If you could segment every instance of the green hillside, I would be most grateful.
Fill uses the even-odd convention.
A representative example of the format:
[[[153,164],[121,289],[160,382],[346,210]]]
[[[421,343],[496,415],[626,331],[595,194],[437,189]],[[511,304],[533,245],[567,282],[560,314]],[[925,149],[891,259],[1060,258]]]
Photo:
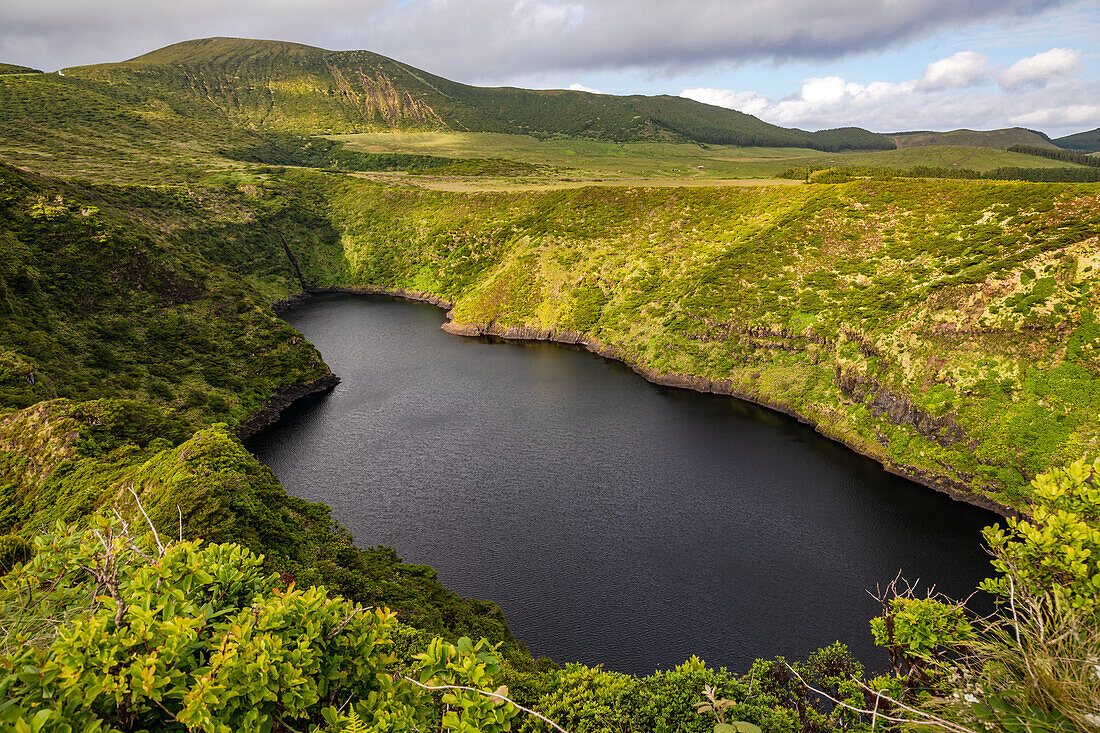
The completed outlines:
[[[13,533],[30,539],[57,520],[79,521],[111,505],[133,516],[126,487],[134,487],[158,524],[180,528],[189,537],[238,542],[265,556],[267,569],[299,576],[303,583],[323,583],[364,604],[388,603],[414,626],[437,633],[483,635],[505,644],[506,655],[525,660],[494,604],[463,599],[441,587],[429,567],[402,564],[390,549],[354,549],[350,535],[330,519],[328,508],[288,496],[270,471],[245,450],[233,433],[252,433],[295,398],[333,386],[337,382],[314,347],[272,313],[270,304],[317,282],[304,272],[330,277],[342,258],[331,227],[285,188],[75,185],[0,166],[0,381],[0,536]]]
[[[855,127],[812,133],[778,127],[741,113],[677,97],[625,97],[569,91],[474,87],[447,80],[368,51],[337,52],[284,42],[215,38],[179,43],[125,62],[64,69],[66,75],[103,84],[144,102],[163,101],[176,112],[208,118],[215,110],[240,126],[302,133],[331,134],[401,130],[448,130],[516,133],[543,136],[563,135],[620,141],[643,140],[689,140],[704,143],[807,147],[826,150],[893,148],[893,144],[883,137]]]
[[[226,185],[76,187],[6,171],[5,262],[0,399],[18,409],[44,399],[130,398],[162,403],[192,427],[222,420],[238,426],[276,397],[328,375],[314,351],[263,308],[263,304],[322,287],[408,288],[454,302],[459,323],[574,332],[655,378],[737,394],[811,419],[826,433],[914,478],[964,494],[1020,507],[1032,475],[1098,445],[1100,428],[1088,408],[1097,384],[1091,355],[1093,252],[1100,225],[1098,196],[1090,186],[902,180],[760,189],[590,189],[502,194],[453,194],[388,188],[350,178],[286,172],[242,175]]]
[[[886,135],[900,148],[906,148],[926,146],[953,146],[984,147],[1005,150],[1015,145],[1054,148],[1055,146],[1045,135],[1025,128],[1016,127],[989,131],[979,131],[963,129],[944,132],[921,131],[894,133]]]
[[[817,424],[822,432],[884,462],[894,470],[964,496],[988,496],[1017,507],[1028,500],[1025,485],[1033,474],[1098,447],[1100,427],[1088,408],[1100,387],[1092,351],[1096,236],[1100,233],[1100,199],[1091,185],[910,181],[867,181],[840,185],[743,189],[586,189],[548,193],[463,195],[421,192],[388,193],[347,180],[333,191],[332,215],[343,234],[346,270],[336,284],[413,289],[454,301],[455,332],[577,341],[627,362],[657,382],[733,394],[800,415]]]
[[[101,180],[157,182],[167,177],[173,180],[185,179],[194,168],[209,167],[219,148],[256,144],[261,140],[255,133],[228,125],[220,113],[208,105],[172,105],[138,91],[73,77],[53,74],[0,75],[0,153],[6,161],[19,164],[41,172]]]
[[[0,75],[17,74],[42,73],[40,70],[20,65],[7,63],[0,63]]]
[[[1082,152],[1091,153],[1100,152],[1100,127],[1093,130],[1082,132],[1055,139],[1052,142],[1060,148]]]

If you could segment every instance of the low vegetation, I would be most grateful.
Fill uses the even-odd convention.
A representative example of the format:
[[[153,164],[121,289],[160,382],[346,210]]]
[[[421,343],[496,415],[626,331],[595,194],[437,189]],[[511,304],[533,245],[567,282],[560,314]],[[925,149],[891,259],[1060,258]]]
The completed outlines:
[[[403,288],[438,294],[455,303],[454,320],[480,330],[537,338],[570,332],[672,384],[729,392],[790,410],[817,423],[819,429],[913,477],[1009,505],[1025,506],[1029,478],[1094,447],[1098,431],[1086,407],[1096,383],[1091,347],[1075,346],[1092,332],[1091,257],[1098,231],[1098,200],[1090,186],[902,180],[766,189],[584,189],[549,193],[465,195],[387,190],[348,180],[331,179],[333,221],[344,233],[346,268],[334,284]]]
[[[1043,182],[1100,182],[1100,172],[1077,165],[1072,167],[1042,168],[1001,167],[983,172],[967,168],[950,168],[927,166],[916,166],[902,171],[888,167],[864,166],[832,166],[810,165],[789,168],[779,172],[777,177],[798,180],[804,180],[809,183],[836,183],[845,182],[858,178],[884,180],[895,178],[937,178],[969,180],[997,180]],[[1064,159],[1060,156],[1075,155],[1064,151],[1056,151],[1052,159]]]
[[[530,175],[540,171],[540,166],[496,158],[449,158],[437,156],[402,153],[367,153],[347,149],[343,143],[320,137],[304,138],[288,134],[269,133],[250,146],[219,151],[226,157],[245,162],[279,166],[292,166],[361,172],[376,171],[403,171],[415,175],[421,174],[455,176],[509,176]]]
[[[1073,731],[1091,729],[1100,721],[1100,678],[1091,673],[1095,662],[1100,539],[1095,530],[1100,494],[1091,484],[1100,464],[1076,463],[1035,480],[1036,518],[985,530],[999,574],[984,584],[1001,602],[993,615],[975,619],[962,602],[892,588],[882,596],[884,614],[870,623],[877,641],[890,655],[892,673],[869,679],[840,643],[817,652],[804,662],[759,659],[744,676],[712,668],[694,656],[674,669],[640,678],[574,664],[562,668],[518,670],[500,659],[495,646],[463,637],[455,645],[403,624],[386,608],[367,609],[288,575],[269,572],[264,559],[238,544],[171,538],[138,505],[128,522],[122,515],[93,517],[82,529],[62,524],[42,535],[1,576],[0,719],[15,731],[237,730],[310,731],[419,730],[426,727],[452,731],[565,730],[581,733],[630,730],[744,732],[869,731],[901,724],[946,731],[1015,730]]]

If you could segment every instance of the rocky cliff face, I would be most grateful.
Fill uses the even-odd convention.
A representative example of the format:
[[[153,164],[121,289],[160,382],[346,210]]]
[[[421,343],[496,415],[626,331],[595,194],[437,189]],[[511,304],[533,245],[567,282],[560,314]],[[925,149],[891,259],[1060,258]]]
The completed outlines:
[[[907,396],[892,391],[872,378],[856,373],[843,371],[839,365],[836,369],[836,380],[842,394],[855,402],[866,404],[874,415],[884,418],[894,425],[906,426],[946,447],[958,444],[964,444],[973,447],[975,441],[968,438],[964,430],[959,426],[953,413],[935,417],[925,410],[913,404]]]
[[[267,399],[260,409],[250,415],[236,426],[236,435],[243,440],[253,436],[263,429],[277,422],[285,410],[298,401],[310,396],[333,390],[340,382],[339,377],[330,374],[307,383],[288,388],[281,389]]]

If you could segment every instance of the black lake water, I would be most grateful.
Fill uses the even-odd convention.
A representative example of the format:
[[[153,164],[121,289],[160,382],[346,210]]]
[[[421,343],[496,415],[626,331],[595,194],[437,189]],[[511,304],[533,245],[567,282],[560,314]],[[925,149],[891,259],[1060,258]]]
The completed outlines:
[[[361,546],[390,545],[408,562],[432,564],[443,584],[462,594],[499,602],[514,632],[536,654],[639,674],[674,666],[695,653],[714,666],[743,672],[756,657],[800,658],[839,639],[873,669],[885,668],[885,653],[873,647],[868,622],[879,606],[865,591],[901,572],[957,597],[967,596],[990,569],[978,532],[997,517],[896,477],[789,418],[733,399],[653,386],[622,366],[588,353],[549,344],[504,344],[449,335],[439,329],[444,313],[433,306],[370,297],[326,296],[287,312],[283,317],[312,340],[342,382],[331,394],[294,408],[249,445],[292,494],[328,504]]]

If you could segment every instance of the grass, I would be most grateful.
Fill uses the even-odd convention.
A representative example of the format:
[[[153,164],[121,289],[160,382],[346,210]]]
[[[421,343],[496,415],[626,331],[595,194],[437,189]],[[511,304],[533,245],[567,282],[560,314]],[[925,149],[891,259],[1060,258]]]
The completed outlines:
[[[718,145],[703,146],[689,143],[618,143],[576,138],[539,139],[530,136],[495,133],[467,133],[432,132],[428,133],[384,133],[330,136],[331,139],[344,141],[349,148],[366,152],[413,152],[459,158],[480,157],[489,152],[494,156],[560,168],[559,177],[690,180],[695,179],[772,177],[790,161],[810,157],[816,159],[825,154],[805,148],[746,148]]]
[[[486,154],[550,167],[551,172],[545,177],[567,182],[571,179],[593,182],[631,180],[646,186],[657,181],[695,182],[728,179],[774,179],[781,170],[799,165],[849,165],[884,166],[901,170],[918,165],[967,168],[984,171],[1006,166],[1033,167],[1063,167],[1072,164],[986,148],[951,146],[923,147],[889,151],[828,153],[804,148],[748,148],[735,146],[637,142],[619,143],[574,138],[540,139],[529,136],[494,133],[423,132],[419,133],[369,133],[327,136],[343,142],[351,150],[373,153],[408,153],[460,158],[482,157]],[[471,190],[477,186],[466,186],[453,190]]]

